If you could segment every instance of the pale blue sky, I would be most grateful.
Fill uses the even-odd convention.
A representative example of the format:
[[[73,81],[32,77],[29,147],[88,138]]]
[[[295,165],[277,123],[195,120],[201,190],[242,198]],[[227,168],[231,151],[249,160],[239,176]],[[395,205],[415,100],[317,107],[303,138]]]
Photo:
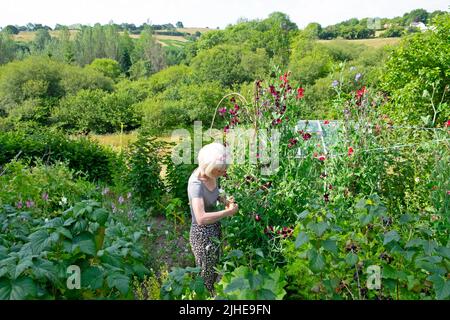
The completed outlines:
[[[23,25],[29,22],[46,24],[53,28],[56,23],[68,25],[76,23],[89,24],[100,23],[105,24],[112,20],[116,23],[128,22],[139,25],[147,21],[154,24],[174,23],[181,20],[186,27],[196,27],[223,28],[227,25],[236,22],[238,18],[244,17],[249,19],[266,18],[271,12],[281,11],[289,15],[292,21],[302,28],[310,22],[318,22],[325,26],[332,24],[354,17],[358,18],[371,17],[391,17],[398,16],[415,8],[423,8],[429,11],[439,10],[448,11],[450,3],[448,0],[320,0],[160,0],[29,0],[12,1],[3,0],[0,9],[0,27],[10,24]]]

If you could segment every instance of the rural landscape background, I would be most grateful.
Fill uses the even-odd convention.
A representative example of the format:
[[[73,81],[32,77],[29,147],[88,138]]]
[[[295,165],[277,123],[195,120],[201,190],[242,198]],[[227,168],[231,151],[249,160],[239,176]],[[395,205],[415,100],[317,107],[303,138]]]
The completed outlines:
[[[113,23],[88,25],[0,24],[0,299],[340,299],[450,299],[450,152],[450,13],[447,9],[433,11],[417,8],[396,17],[355,18],[327,26],[312,22],[300,29],[287,12],[276,11],[259,19],[242,18],[222,29],[183,25],[182,20],[164,24]],[[192,132],[194,120],[225,133],[238,128],[277,129],[280,133],[280,164],[275,175],[261,175],[262,162],[233,165],[220,183],[227,194],[234,196],[240,208],[238,215],[223,221],[222,254],[215,297],[208,295],[189,247],[190,218],[186,187],[195,164],[173,164],[171,131],[182,128]],[[68,286],[71,266],[79,267],[81,278],[75,289]],[[377,279],[370,270],[378,270]]]

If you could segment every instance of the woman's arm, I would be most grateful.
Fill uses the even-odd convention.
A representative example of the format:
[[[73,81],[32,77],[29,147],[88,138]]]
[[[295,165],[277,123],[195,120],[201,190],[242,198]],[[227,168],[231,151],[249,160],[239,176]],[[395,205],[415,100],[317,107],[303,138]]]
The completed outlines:
[[[212,212],[205,212],[204,204],[204,200],[201,198],[193,198],[191,201],[191,205],[198,225],[205,225],[212,224],[216,222],[225,217],[234,215],[238,210],[238,204],[234,203],[224,210]]]

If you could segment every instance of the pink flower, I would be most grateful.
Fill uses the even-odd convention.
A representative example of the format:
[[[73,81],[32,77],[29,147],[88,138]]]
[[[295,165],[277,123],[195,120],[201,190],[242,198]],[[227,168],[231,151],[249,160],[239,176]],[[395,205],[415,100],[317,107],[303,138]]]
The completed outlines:
[[[348,150],[348,156],[351,156],[352,155],[354,151],[352,147],[349,147]]]
[[[304,133],[302,136],[303,140],[306,141],[310,139],[312,137],[310,133]]]
[[[297,89],[297,97],[295,98],[300,99],[304,97],[304,89],[301,87]]]
[[[118,199],[119,204],[125,203],[123,202],[125,201],[122,195],[120,195]]]
[[[224,116],[225,115],[227,111],[226,107],[222,107],[224,108],[219,109],[219,112],[220,116]]]
[[[26,203],[26,207],[29,208],[33,207],[34,206],[34,202],[31,200],[27,200]]]
[[[48,196],[49,198],[48,193],[47,194],[46,192],[42,194],[42,198],[44,201],[48,201]]]
[[[297,144],[298,140],[293,138],[289,139],[289,142],[288,147],[291,148]]]
[[[226,125],[224,128],[224,132],[227,133],[228,133],[230,128],[229,125]]]
[[[22,209],[23,205],[22,201],[18,201],[16,205],[18,209]]]
[[[326,160],[326,156],[325,155],[321,155],[317,157],[318,160],[322,162]]]

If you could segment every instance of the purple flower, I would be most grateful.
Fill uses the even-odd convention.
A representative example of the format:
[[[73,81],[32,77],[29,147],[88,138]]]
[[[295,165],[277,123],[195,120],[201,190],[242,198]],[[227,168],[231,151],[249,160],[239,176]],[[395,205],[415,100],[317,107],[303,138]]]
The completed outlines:
[[[34,206],[34,202],[31,200],[27,200],[26,203],[26,207],[29,208],[33,207]]]
[[[47,194],[46,192],[42,194],[42,198],[44,201],[48,201],[48,192]]]
[[[22,201],[18,201],[16,205],[18,209],[22,209],[23,205]]]
[[[334,80],[332,83],[332,87],[336,88],[339,84],[339,81],[338,80]]]
[[[225,115],[227,111],[226,107],[222,107],[224,108],[219,109],[219,112],[220,116],[224,116]]]
[[[361,79],[362,75],[361,73],[357,73],[355,77],[355,81],[359,81]]]
[[[108,194],[110,190],[109,191],[109,187],[108,189],[107,187],[102,190],[102,195],[104,195]]]
[[[122,195],[120,195],[118,199],[119,204],[125,203],[123,202],[125,201]]]

